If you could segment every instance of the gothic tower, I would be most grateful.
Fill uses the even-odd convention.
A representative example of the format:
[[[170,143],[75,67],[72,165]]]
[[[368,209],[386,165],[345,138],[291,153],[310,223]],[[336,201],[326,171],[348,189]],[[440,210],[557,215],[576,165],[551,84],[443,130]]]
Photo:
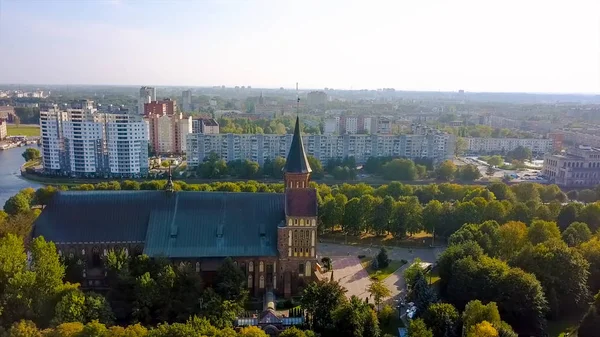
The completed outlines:
[[[283,275],[284,295],[288,297],[297,290],[298,286],[305,284],[313,278],[316,265],[317,219],[317,195],[316,189],[309,187],[311,169],[303,145],[300,130],[299,118],[297,118],[291,145],[286,163],[283,169],[284,173],[285,195],[285,222],[278,227],[278,250],[282,275]]]

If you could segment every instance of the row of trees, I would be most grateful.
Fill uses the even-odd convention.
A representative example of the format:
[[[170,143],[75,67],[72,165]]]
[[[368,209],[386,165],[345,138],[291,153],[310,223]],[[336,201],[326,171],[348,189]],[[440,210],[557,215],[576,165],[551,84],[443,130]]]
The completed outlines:
[[[283,178],[283,172],[282,170],[285,165],[286,160],[282,157],[277,157],[272,160],[268,159],[264,161],[262,169],[257,162],[246,160],[237,160],[226,162],[215,153],[211,153],[196,169],[196,173],[199,177],[209,179],[220,179],[228,176],[243,179],[257,179],[266,177],[270,178],[279,179]],[[310,155],[308,159],[312,169],[314,178],[319,179],[323,177],[325,172],[320,161]]]
[[[491,184],[485,187],[453,184],[449,183],[414,186],[395,182],[377,187],[364,184],[346,184],[331,186],[314,183],[310,185],[318,189],[319,217],[320,232],[342,230],[349,234],[359,234],[365,232],[381,235],[390,233],[399,236],[425,231],[447,237],[465,223],[478,223],[488,220],[494,220],[501,223],[512,220],[530,223],[535,219],[557,222],[562,230],[575,221],[586,223],[594,232],[600,225],[600,203],[583,204],[574,202],[565,204],[567,197],[557,186],[523,183],[510,186],[500,183]],[[4,206],[4,212],[0,212],[0,232],[10,231],[20,235],[27,234],[32,222],[39,213],[38,209],[31,210],[32,206],[46,206],[57,191],[70,188],[48,186],[37,190],[25,189],[7,200]],[[267,184],[254,181],[234,182],[217,182],[209,184],[191,184],[175,181],[175,190],[192,191],[271,192],[281,193],[284,189],[283,184]],[[159,190],[164,188],[166,181],[137,181],[117,181],[78,185],[69,189],[77,190]]]
[[[443,299],[459,308],[463,307],[470,301],[476,299],[486,302],[493,301],[497,303],[501,314],[519,333],[531,335],[541,335],[545,329],[546,319],[555,320],[563,316],[582,311],[588,304],[590,293],[600,292],[600,235],[594,235],[587,224],[575,221],[562,230],[556,222],[539,220],[533,220],[529,226],[522,222],[512,221],[500,225],[495,221],[488,221],[478,224],[465,224],[449,238],[450,247],[440,256],[438,265],[441,282],[440,288]],[[589,320],[596,320],[596,324],[600,324],[600,319],[592,307]],[[579,330],[580,336],[592,336]]]
[[[434,172],[431,159],[420,159],[414,160],[389,157],[370,157],[364,165],[364,172],[390,180],[413,181],[419,179],[426,179],[433,178],[445,181],[450,181],[457,179],[462,181],[471,182],[480,178],[481,174],[478,168],[474,165],[470,164],[458,167],[450,160],[443,162]],[[286,160],[282,157],[265,160],[262,167],[256,162],[248,160],[236,160],[227,162],[214,153],[210,153],[196,169],[196,173],[199,177],[209,179],[218,179],[226,177],[234,177],[244,179],[255,179],[264,178],[283,179],[283,174],[282,170]],[[312,178],[316,180],[322,179],[327,173],[337,180],[356,180],[358,173],[356,161],[353,157],[347,157],[343,159],[330,159],[325,168],[319,160],[312,156],[307,156],[312,171]]]

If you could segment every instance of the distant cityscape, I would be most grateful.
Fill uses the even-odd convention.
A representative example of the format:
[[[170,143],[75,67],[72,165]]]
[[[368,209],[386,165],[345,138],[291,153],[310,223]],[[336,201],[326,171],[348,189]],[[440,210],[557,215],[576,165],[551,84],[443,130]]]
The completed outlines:
[[[214,95],[197,94],[197,90],[183,89],[178,94],[172,89],[164,89],[163,99],[155,87],[141,86],[134,99],[128,99],[123,104],[105,103],[107,96],[96,92],[88,99],[55,100],[67,96],[64,92],[55,96],[57,89],[0,90],[0,99],[13,104],[0,106],[0,140],[9,137],[7,125],[20,121],[15,110],[39,110],[40,141],[44,174],[89,177],[140,178],[149,173],[153,156],[184,158],[188,170],[194,170],[212,154],[226,161],[249,160],[262,165],[268,160],[286,156],[292,140],[290,127],[276,124],[266,128],[250,127],[246,130],[233,129],[228,125],[223,126],[218,122],[250,124],[259,121],[278,121],[301,113],[305,127],[302,138],[307,154],[326,164],[332,159],[339,160],[351,157],[360,166],[372,157],[387,157],[429,160],[435,165],[458,156],[481,156],[507,153],[521,147],[529,150],[536,157],[545,159],[539,174],[544,180],[563,186],[590,186],[598,183],[596,172],[587,172],[596,168],[594,151],[600,146],[600,133],[593,122],[576,125],[553,117],[532,119],[523,114],[522,105],[510,106],[507,112],[489,112],[500,108],[488,104],[470,101],[471,94],[459,91],[441,103],[394,97],[397,93],[392,89],[375,91],[375,99],[372,91],[340,92],[331,89],[307,91],[303,95],[291,90],[254,89],[250,86],[230,88],[214,87],[208,90]],[[581,104],[573,105],[565,103],[565,112],[569,120],[593,119],[597,106]],[[496,130],[511,130],[514,134],[481,136],[469,130],[486,127]],[[542,111],[544,105],[531,105]]]

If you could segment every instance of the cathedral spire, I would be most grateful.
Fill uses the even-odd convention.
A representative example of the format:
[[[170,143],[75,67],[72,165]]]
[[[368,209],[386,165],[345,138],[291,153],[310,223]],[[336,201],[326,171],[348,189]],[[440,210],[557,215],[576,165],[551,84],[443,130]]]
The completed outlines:
[[[304,148],[302,141],[300,130],[300,125],[299,118],[297,115],[294,132],[290,149],[284,168],[284,173],[308,173],[312,172]]]

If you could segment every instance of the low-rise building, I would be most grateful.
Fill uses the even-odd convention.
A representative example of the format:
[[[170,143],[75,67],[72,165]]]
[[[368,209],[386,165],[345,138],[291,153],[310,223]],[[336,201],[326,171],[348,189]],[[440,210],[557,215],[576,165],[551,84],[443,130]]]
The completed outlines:
[[[581,146],[569,149],[563,154],[550,154],[545,156],[542,173],[550,182],[563,187],[573,187],[594,186],[600,184],[600,149],[588,146]]]
[[[542,154],[550,152],[553,150],[553,144],[552,139],[530,138],[523,139],[519,138],[488,138],[470,137],[465,139],[467,142],[467,152],[473,154],[496,154],[511,151],[521,146],[529,149],[536,154]]]

